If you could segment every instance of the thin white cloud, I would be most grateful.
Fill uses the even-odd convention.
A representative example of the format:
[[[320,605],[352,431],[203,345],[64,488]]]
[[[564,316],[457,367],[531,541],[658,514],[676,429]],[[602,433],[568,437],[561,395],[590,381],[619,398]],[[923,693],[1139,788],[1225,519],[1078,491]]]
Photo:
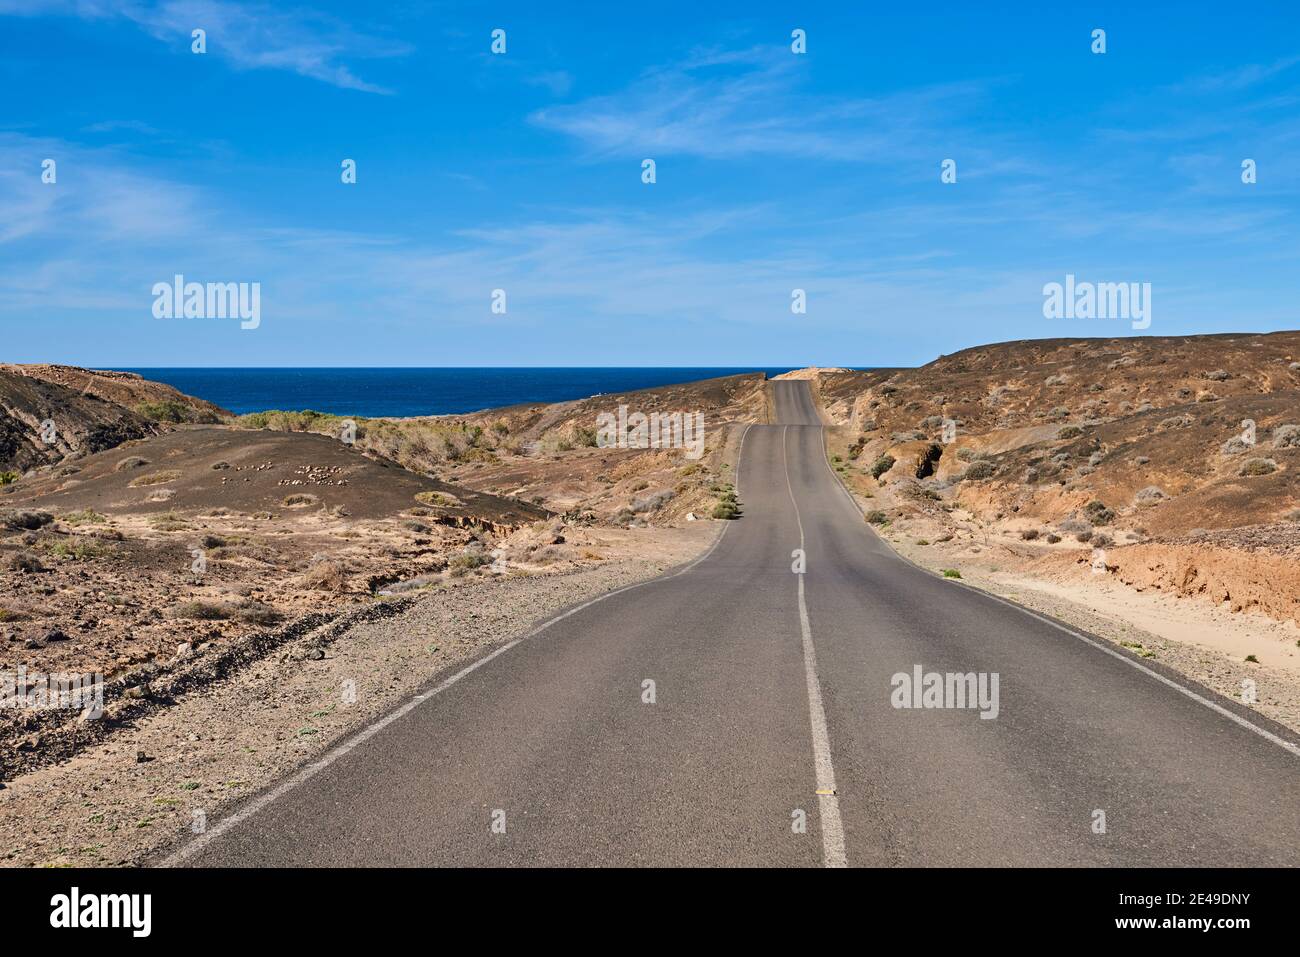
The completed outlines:
[[[1265,64],[1250,64],[1216,73],[1197,76],[1175,85],[1171,89],[1176,92],[1187,92],[1203,94],[1225,92],[1239,92],[1271,79],[1300,64],[1300,56],[1290,56]]]
[[[961,109],[983,99],[984,87],[977,83],[956,83],[888,94],[874,98],[837,98],[801,93],[802,62],[783,47],[733,51],[697,51],[680,63],[648,70],[623,91],[535,111],[529,118],[534,124],[578,138],[598,156],[630,156],[689,155],[713,159],[759,156],[890,162],[951,147]]]
[[[337,18],[306,9],[219,0],[53,0],[37,6],[26,0],[0,0],[0,14],[25,16],[62,15],[91,20],[124,19],[134,24],[151,36],[188,52],[194,28],[207,31],[207,54],[228,59],[237,69],[282,69],[342,88],[374,93],[390,93],[386,88],[361,79],[344,60],[350,58],[375,58],[405,55],[412,48],[404,42],[387,40],[357,32]]]
[[[91,124],[83,128],[83,132],[98,133],[112,133],[122,131],[136,133],[148,136],[156,135],[159,130],[140,120],[109,120]]]

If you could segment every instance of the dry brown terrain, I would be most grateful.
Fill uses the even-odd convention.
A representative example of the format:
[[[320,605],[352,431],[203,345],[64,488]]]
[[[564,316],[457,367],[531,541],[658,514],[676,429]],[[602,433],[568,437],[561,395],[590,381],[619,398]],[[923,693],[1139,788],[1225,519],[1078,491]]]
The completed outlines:
[[[824,371],[810,377],[834,429],[829,441],[836,468],[860,497],[871,521],[923,563],[1032,583],[1096,607],[1106,587],[1117,614],[1141,616],[1114,592],[1193,601],[1198,615],[1245,613],[1271,636],[1264,646],[1235,642],[1225,652],[1289,668],[1296,651],[1294,629],[1300,615],[1300,332],[1262,335],[1016,342],[969,349],[916,369],[863,372]],[[1170,633],[1208,633],[1168,615]]]
[[[184,824],[189,803],[211,811],[279,775],[433,677],[573,602],[688,559],[712,542],[718,519],[742,513],[731,486],[743,427],[772,415],[761,374],[553,404],[524,405],[461,416],[366,420],[288,411],[237,417],[130,377],[43,366],[39,373],[0,369],[8,434],[18,438],[0,467],[18,473],[0,488],[0,670],[103,672],[107,677],[107,715],[91,722],[68,710],[0,712],[0,821],[9,863],[132,862]],[[1228,695],[1258,679],[1261,711],[1300,726],[1300,660],[1297,656],[1300,446],[1290,426],[1300,421],[1300,332],[1257,336],[1031,342],[981,347],[910,370],[802,369],[825,413],[831,462],[883,535],[904,555],[1153,655]],[[677,448],[597,448],[597,417],[623,405],[636,412],[702,412],[707,436],[698,459]],[[40,442],[38,425],[57,401],[71,427],[61,445]],[[339,682],[367,675],[362,707],[338,707]],[[1243,440],[1245,418],[1255,421],[1254,444]],[[339,441],[350,421],[356,441]]]
[[[0,489],[0,566],[7,586],[0,602],[0,671],[103,673],[109,702],[105,720],[80,720],[75,709],[0,711],[0,749],[7,777],[66,758],[215,681],[231,680],[291,642],[334,640],[359,622],[406,611],[411,600],[484,579],[561,575],[649,558],[663,529],[711,519],[728,498],[740,428],[764,413],[762,376],[745,376],[554,405],[524,406],[459,417],[383,420],[290,413],[235,417],[210,425],[147,419],[112,400],[67,392],[79,370],[43,366],[11,377],[63,397],[69,410],[88,403],[122,428],[104,452],[87,442],[43,450],[46,459]],[[643,412],[702,412],[707,436],[697,458],[678,448],[594,448],[597,415],[621,405]],[[209,410],[196,400],[173,400],[140,379],[95,373],[88,380],[125,402],[174,401],[205,419]],[[355,442],[339,440],[345,421],[355,426]]]
[[[184,395],[170,386],[145,380],[132,373],[90,370],[67,366],[0,364],[0,472],[11,480],[27,470],[117,446],[124,441],[160,433],[176,422],[215,422],[230,414],[209,402]]]

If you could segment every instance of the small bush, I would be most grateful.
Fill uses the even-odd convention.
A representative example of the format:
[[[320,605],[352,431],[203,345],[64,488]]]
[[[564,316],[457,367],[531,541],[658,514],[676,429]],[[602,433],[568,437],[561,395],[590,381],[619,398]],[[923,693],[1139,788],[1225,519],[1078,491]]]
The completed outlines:
[[[114,470],[119,472],[142,467],[150,464],[148,460],[138,456],[128,456],[117,463]]]
[[[260,625],[270,625],[275,624],[282,620],[283,616],[272,607],[258,601],[248,601],[234,610],[234,617],[245,624]]]
[[[1058,430],[1056,437],[1059,440],[1065,440],[1077,438],[1083,435],[1083,429],[1076,425],[1068,425]]]
[[[886,454],[881,454],[873,463],[871,467],[870,472],[873,478],[878,479],[892,468],[896,461],[893,456]]]
[[[953,569],[942,569],[942,575],[944,578],[957,579],[961,579],[962,576],[959,570]]]
[[[888,520],[886,513],[880,510],[873,510],[865,513],[865,521],[870,524],[880,526],[887,524]]]
[[[740,513],[740,509],[734,501],[724,501],[718,503],[714,508],[711,514],[714,519],[729,520],[737,518]]]
[[[0,515],[0,522],[7,528],[17,530],[36,530],[54,521],[54,516],[50,513],[38,510],[24,510],[6,511]]]
[[[0,486],[8,485],[14,483],[21,477],[19,472],[14,471],[0,471]]]
[[[161,470],[137,477],[127,484],[131,487],[141,487],[162,484],[174,481],[182,477],[179,470]]]
[[[216,416],[210,413],[202,412],[175,400],[164,400],[157,402],[146,402],[135,405],[135,411],[144,417],[159,422],[179,423],[192,422],[211,423],[216,421]]]
[[[981,459],[973,462],[968,466],[963,474],[964,480],[977,480],[986,479],[992,477],[997,471],[995,465],[990,461]]]
[[[436,491],[428,490],[420,492],[415,495],[416,500],[431,506],[444,508],[455,507],[460,504],[454,497]]]
[[[301,582],[305,587],[336,592],[346,591],[347,583],[348,567],[342,561],[325,559],[312,563],[302,577]]]
[[[1050,544],[1054,544],[1058,543],[1062,540],[1061,536],[1055,533],[1049,533],[1046,537],[1046,541]]]
[[[12,570],[24,573],[39,573],[45,571],[45,567],[36,556],[28,552],[17,552],[10,556],[8,564]]]
[[[106,522],[107,518],[103,515],[96,512],[91,508],[64,514],[60,519],[64,524],[75,527],[85,524],[100,524]]]
[[[450,567],[467,570],[490,564],[492,560],[491,555],[480,545],[469,545],[457,555],[452,558],[449,563]]]
[[[1135,501],[1138,505],[1152,505],[1167,498],[1166,493],[1160,488],[1156,486],[1148,486],[1136,492]]]
[[[209,621],[214,620],[227,620],[231,614],[229,607],[209,602],[199,601],[189,601],[177,606],[173,612],[173,617],[180,619]]]
[[[1243,464],[1239,471],[1239,475],[1244,476],[1261,476],[1271,474],[1277,470],[1277,465],[1275,461],[1271,459],[1259,458],[1252,458]]]
[[[1289,448],[1300,448],[1300,425],[1290,424],[1286,424],[1276,427],[1273,431],[1272,440],[1274,449]]]
[[[1094,527],[1108,525],[1115,519],[1116,513],[1099,500],[1093,500],[1084,507],[1085,517]]]
[[[285,497],[282,501],[282,506],[296,508],[313,506],[319,502],[318,496],[308,493],[295,493]]]
[[[1023,530],[1020,534],[1020,539],[1028,541],[1035,540],[1039,537],[1040,533],[1038,529],[1031,528]]]
[[[674,497],[674,492],[670,490],[665,490],[647,497],[634,499],[631,505],[631,510],[635,514],[657,511],[664,504]]]

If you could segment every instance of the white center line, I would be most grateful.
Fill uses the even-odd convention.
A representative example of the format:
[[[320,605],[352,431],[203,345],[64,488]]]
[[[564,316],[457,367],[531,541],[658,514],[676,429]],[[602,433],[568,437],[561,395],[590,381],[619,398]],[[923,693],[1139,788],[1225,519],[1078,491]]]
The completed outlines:
[[[826,867],[847,867],[847,860],[842,822],[836,789],[829,737],[817,670],[816,659],[805,596],[804,575],[798,574],[798,598],[805,672],[822,834],[824,863]],[[782,427],[783,464],[789,493],[799,528],[801,551],[805,549],[805,537],[798,506],[794,495],[790,478],[786,450],[786,438],[788,427]]]

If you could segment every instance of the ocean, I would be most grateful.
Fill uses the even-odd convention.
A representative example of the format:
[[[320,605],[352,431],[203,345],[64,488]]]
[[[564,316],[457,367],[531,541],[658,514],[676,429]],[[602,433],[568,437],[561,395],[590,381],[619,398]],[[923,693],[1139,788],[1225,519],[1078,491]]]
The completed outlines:
[[[605,368],[142,368],[124,369],[214,403],[237,414],[269,410],[314,410],[319,412],[367,417],[459,414],[514,404],[564,401],[750,372],[765,372],[770,376],[791,370],[787,368],[700,368],[611,367]]]

